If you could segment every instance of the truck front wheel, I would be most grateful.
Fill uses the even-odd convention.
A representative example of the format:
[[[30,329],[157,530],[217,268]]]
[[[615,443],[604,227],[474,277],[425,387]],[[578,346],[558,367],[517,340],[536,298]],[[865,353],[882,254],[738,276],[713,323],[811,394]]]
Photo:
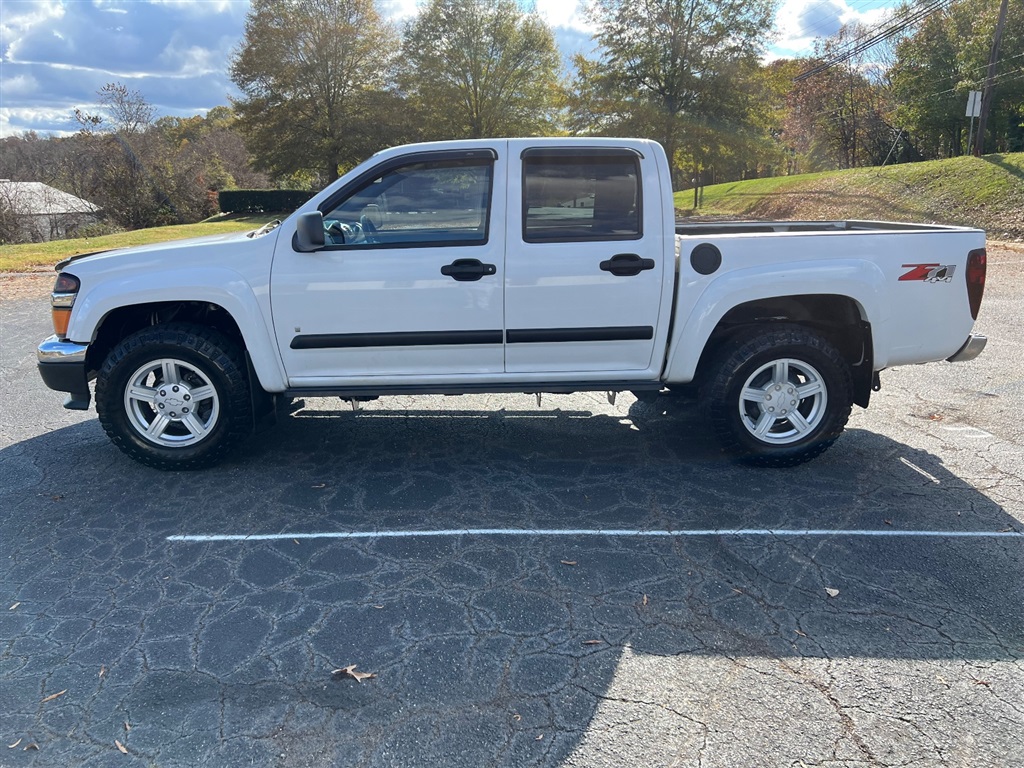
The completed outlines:
[[[850,414],[852,402],[852,382],[849,365],[839,352],[823,337],[797,326],[781,326],[741,336],[726,347],[713,365],[701,391],[701,407],[726,451],[753,465],[769,467],[795,466],[818,456],[830,447],[843,431]]]
[[[110,352],[99,373],[96,389],[96,403],[101,425],[115,445],[138,462],[160,469],[197,469],[210,466],[222,459],[232,445],[251,430],[252,416],[244,359],[237,345],[215,330],[185,323],[173,323],[143,329],[125,339]]]

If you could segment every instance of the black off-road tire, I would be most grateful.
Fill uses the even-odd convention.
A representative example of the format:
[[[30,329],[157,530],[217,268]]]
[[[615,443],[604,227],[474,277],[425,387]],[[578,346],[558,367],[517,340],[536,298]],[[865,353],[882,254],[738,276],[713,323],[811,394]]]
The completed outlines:
[[[748,332],[732,340],[712,362],[700,391],[700,408],[726,452],[751,465],[765,467],[792,467],[808,461],[822,454],[836,441],[844,429],[851,411],[853,386],[849,364],[832,344],[820,335],[799,326],[782,325]],[[788,398],[780,404],[794,413],[792,422],[778,415],[765,413],[769,404],[752,401],[749,392],[762,389],[773,397],[771,404],[774,408],[780,395]],[[820,382],[825,398],[815,399],[816,395],[785,394],[792,389],[806,388],[813,379]],[[790,384],[780,380],[781,392],[775,393],[775,374],[765,369],[789,360],[785,366]],[[759,417],[773,429],[760,438],[755,433]],[[798,419],[810,427],[803,434]],[[749,382],[751,387],[747,395],[742,395]],[[751,379],[756,374],[769,379]],[[802,377],[810,371],[811,378]]]
[[[143,329],[127,337],[109,353],[98,375],[96,387],[96,405],[100,423],[114,444],[125,453],[140,463],[162,470],[194,470],[213,466],[226,456],[235,443],[252,431],[252,411],[244,354],[238,345],[216,330],[190,323],[169,323]],[[216,392],[216,415],[210,417],[208,432],[191,444],[176,446],[163,445],[143,436],[134,424],[141,423],[126,402],[126,391],[134,375],[150,362],[171,359],[182,362],[180,369],[198,373]],[[178,425],[177,432],[185,432],[184,425]],[[147,414],[148,404],[143,404],[143,415]]]

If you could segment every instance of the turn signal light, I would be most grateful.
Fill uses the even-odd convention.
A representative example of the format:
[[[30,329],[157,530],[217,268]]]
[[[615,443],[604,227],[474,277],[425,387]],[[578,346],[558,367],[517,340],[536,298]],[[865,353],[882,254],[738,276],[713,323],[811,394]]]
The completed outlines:
[[[970,310],[973,319],[977,319],[982,301],[986,279],[987,263],[987,254],[985,248],[969,251],[966,270],[966,279]]]
[[[52,308],[51,312],[53,328],[56,335],[62,339],[66,338],[71,312],[70,308]]]

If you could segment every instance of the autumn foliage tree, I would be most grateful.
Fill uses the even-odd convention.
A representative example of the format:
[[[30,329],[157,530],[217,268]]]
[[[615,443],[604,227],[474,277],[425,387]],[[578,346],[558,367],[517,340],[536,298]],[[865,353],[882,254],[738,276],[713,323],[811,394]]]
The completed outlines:
[[[524,12],[514,0],[431,0],[406,30],[402,51],[403,67],[401,82],[413,105],[422,116],[427,138],[472,138],[550,133],[555,126],[555,112],[560,104],[559,55],[552,32],[537,14]]]
[[[381,20],[372,0],[253,0],[246,22],[244,38],[231,63],[231,77],[244,96],[232,104],[239,117],[239,126],[259,167],[278,176],[304,171],[319,176],[318,182],[337,179],[340,168],[346,167],[388,142],[387,122],[378,111],[392,67],[392,56],[399,43],[393,30]],[[376,133],[367,130],[368,123],[376,127]],[[356,139],[371,138],[367,144]]]
[[[595,61],[577,60],[577,91],[573,111],[591,115],[592,126],[605,133],[633,132],[660,140],[677,171],[677,182],[681,183],[691,170],[696,177],[732,146],[748,145],[756,139],[756,123],[750,116],[758,108],[759,94],[750,85],[760,71],[759,57],[764,50],[776,3],[772,0],[595,0],[591,8],[600,55]]]

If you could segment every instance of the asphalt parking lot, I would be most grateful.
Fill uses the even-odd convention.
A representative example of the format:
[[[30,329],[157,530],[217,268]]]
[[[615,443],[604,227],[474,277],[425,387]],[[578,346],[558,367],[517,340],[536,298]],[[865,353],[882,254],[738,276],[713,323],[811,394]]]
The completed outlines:
[[[34,371],[34,347],[48,332],[47,278],[0,277],[0,766],[905,766],[1014,766],[1024,760],[1024,251],[990,247],[989,285],[978,329],[991,337],[988,350],[974,363],[929,365],[887,372],[870,410],[856,410],[847,433],[826,456],[795,470],[754,470],[724,461],[693,412],[669,403],[666,414],[623,395],[613,407],[602,395],[510,396],[389,398],[354,414],[338,400],[314,399],[214,471],[168,474],[136,465],[108,443],[92,412],[66,412]],[[360,680],[331,670],[350,667],[376,676]]]

